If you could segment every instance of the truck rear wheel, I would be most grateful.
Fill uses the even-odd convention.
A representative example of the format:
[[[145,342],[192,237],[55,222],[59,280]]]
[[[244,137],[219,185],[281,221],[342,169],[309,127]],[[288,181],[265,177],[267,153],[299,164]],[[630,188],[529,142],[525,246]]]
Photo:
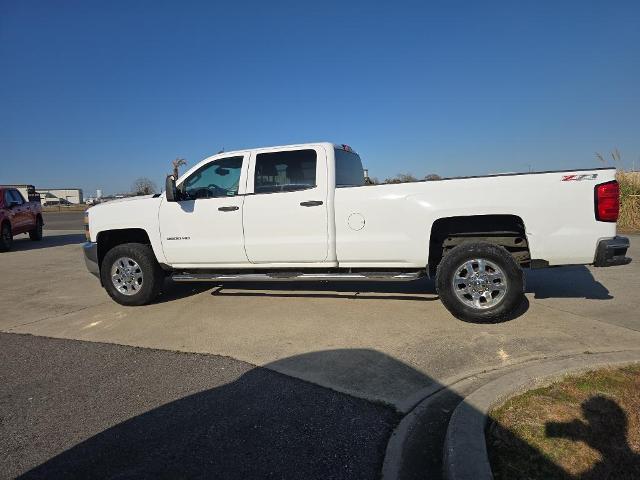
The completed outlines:
[[[42,218],[38,217],[37,218],[36,223],[36,227],[32,230],[29,232],[29,236],[32,241],[37,241],[42,240],[43,236],[43,223]]]
[[[4,222],[0,229],[0,251],[7,251],[11,249],[13,239],[12,236],[12,232],[10,224],[8,222]]]
[[[103,285],[107,292],[117,303],[127,306],[137,306],[149,303],[155,298],[160,291],[164,280],[163,272],[156,260],[152,250],[149,246],[137,243],[128,243],[116,246],[107,252],[102,262],[101,269],[101,278]]]
[[[442,302],[451,313],[461,320],[487,322],[503,320],[516,310],[521,304],[524,298],[524,279],[522,270],[507,250],[500,246],[483,242],[460,244],[446,254],[438,266],[436,278],[436,288]]]

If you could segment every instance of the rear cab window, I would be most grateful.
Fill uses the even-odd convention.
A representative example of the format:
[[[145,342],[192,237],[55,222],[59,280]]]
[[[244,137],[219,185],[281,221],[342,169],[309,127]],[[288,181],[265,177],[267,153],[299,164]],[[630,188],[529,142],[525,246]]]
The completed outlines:
[[[339,148],[334,148],[335,156],[335,176],[336,188],[353,187],[361,186],[365,185],[364,173],[360,157],[354,152]]]
[[[304,190],[316,187],[316,176],[317,154],[313,149],[272,152],[260,153],[256,156],[254,179],[254,193],[259,194],[264,193],[287,192]]]

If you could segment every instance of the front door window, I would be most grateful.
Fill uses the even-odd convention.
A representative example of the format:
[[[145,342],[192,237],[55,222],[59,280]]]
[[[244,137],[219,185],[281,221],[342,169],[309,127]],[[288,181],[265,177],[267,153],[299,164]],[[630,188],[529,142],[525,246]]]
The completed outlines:
[[[243,156],[225,158],[215,161],[203,166],[187,178],[183,183],[180,189],[183,200],[192,200],[206,198],[233,197],[237,195],[238,191],[241,173]]]

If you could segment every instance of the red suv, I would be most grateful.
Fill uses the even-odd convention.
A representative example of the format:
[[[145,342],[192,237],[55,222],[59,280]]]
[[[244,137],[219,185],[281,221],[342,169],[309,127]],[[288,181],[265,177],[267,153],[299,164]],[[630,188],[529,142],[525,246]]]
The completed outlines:
[[[31,240],[38,241],[42,239],[44,222],[43,221],[40,202],[36,200],[32,201],[26,201],[18,189],[6,186],[0,186],[0,251],[6,251],[11,249],[13,236],[23,233],[28,233]]]

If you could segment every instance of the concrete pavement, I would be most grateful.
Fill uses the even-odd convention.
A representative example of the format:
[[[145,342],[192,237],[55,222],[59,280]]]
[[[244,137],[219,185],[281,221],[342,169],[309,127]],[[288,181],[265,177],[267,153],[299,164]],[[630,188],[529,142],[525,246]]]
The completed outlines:
[[[637,292],[640,286],[640,238],[633,237],[630,255],[637,261],[626,266],[607,269],[572,267],[534,271],[527,274],[528,309],[520,317],[500,324],[467,324],[452,317],[439,302],[430,280],[407,284],[373,284],[237,285],[220,289],[209,286],[176,285],[157,304],[127,309],[112,302],[96,281],[84,268],[77,232],[51,231],[39,246],[26,240],[15,241],[16,251],[2,254],[2,268],[19,274],[19,282],[12,276],[0,275],[3,306],[0,331],[23,333],[228,356],[356,396],[391,404],[405,412],[420,399],[420,392],[435,384],[450,384],[450,379],[485,370],[497,369],[536,358],[570,352],[601,351],[640,348],[640,319]]]

